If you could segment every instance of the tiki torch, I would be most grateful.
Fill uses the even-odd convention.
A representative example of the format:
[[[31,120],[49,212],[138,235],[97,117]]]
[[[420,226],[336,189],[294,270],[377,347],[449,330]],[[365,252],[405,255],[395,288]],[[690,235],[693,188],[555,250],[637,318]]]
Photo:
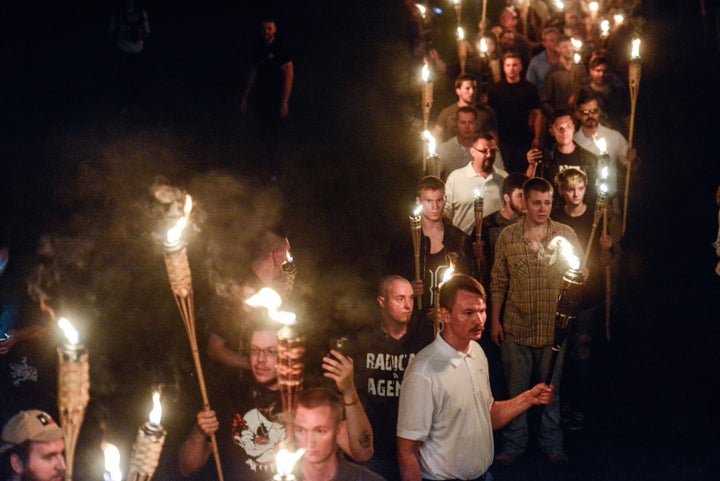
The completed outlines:
[[[484,199],[480,189],[474,189],[474,202],[475,226],[475,230],[476,242],[481,242],[482,236],[483,213],[484,209]]]
[[[424,172],[426,172],[429,167],[434,164],[436,172],[436,176],[440,178],[441,170],[441,165],[436,150],[436,140],[428,130],[425,130],[422,135],[427,142],[427,154],[425,158],[425,168]]]
[[[66,318],[59,318],[58,323],[68,341],[56,349],[59,357],[58,372],[58,406],[60,422],[65,437],[66,477],[68,481],[72,481],[75,449],[79,433],[83,423],[87,405],[89,401],[89,362],[88,351],[79,341],[78,333]]]
[[[294,284],[297,273],[297,269],[292,256],[288,250],[286,256],[286,260],[281,266],[282,277],[283,281],[283,285],[285,292],[289,295],[292,291],[294,287]]]
[[[430,114],[433,102],[433,82],[430,75],[430,69],[426,60],[421,71],[423,84],[422,89],[422,99],[421,97],[423,116],[423,130],[427,130],[428,128]]]
[[[198,348],[194,312],[194,302],[191,273],[186,248],[181,241],[182,232],[188,221],[192,206],[192,198],[187,194],[184,209],[184,216],[179,219],[175,226],[168,231],[166,240],[164,244],[164,258],[169,281],[177,305],[184,323],[194,362],[203,403],[203,409],[209,410],[210,406]],[[211,433],[210,438],[218,476],[220,481],[224,480],[217,443],[215,435]]]
[[[642,68],[641,64],[640,53],[639,55],[641,41],[639,37],[635,37],[632,41],[631,55],[630,60],[628,74],[628,83],[630,95],[631,108],[628,135],[628,143],[629,147],[633,147],[634,133],[634,129],[637,99],[640,85]],[[628,210],[629,191],[631,171],[631,163],[628,161],[625,181],[624,202],[623,214],[622,233],[624,235],[626,230]]]
[[[600,150],[600,163],[601,167],[600,182],[598,186],[598,190],[592,227],[582,265],[586,266],[592,247],[595,235],[600,219],[604,217],[608,203],[608,177],[609,171],[608,167],[609,155],[607,151],[607,146],[604,137],[597,140],[596,144]]]
[[[162,407],[160,403],[160,392],[153,392],[153,408],[149,415],[149,420],[139,427],[133,448],[127,481],[149,481],[152,477],[158,465],[160,456],[166,435],[166,430],[161,426]]]
[[[442,331],[443,327],[442,317],[441,313],[440,294],[440,290],[443,284],[449,280],[453,276],[454,272],[454,267],[451,262],[450,265],[445,271],[441,282],[438,286],[434,288],[435,294],[434,299],[434,303],[435,309],[433,319],[434,333],[434,337],[437,337],[438,333]]]
[[[104,441],[100,444],[104,454],[104,466],[103,481],[122,481],[122,472],[120,468],[120,453],[117,447],[113,444]]]
[[[292,472],[295,464],[305,452],[305,449],[300,449],[296,452],[291,452],[284,448],[281,448],[276,455],[276,461],[277,473],[273,477],[273,481],[293,481],[296,479]]]
[[[487,0],[483,0],[482,6],[481,21],[481,31],[480,33],[483,37],[486,29],[486,22],[487,4]]]
[[[422,280],[420,262],[420,254],[422,231],[421,221],[422,205],[418,205],[410,217],[410,229],[413,241],[414,259],[415,280],[417,281]],[[418,310],[422,309],[422,296],[417,296],[416,301]]]
[[[289,312],[279,311],[282,301],[278,293],[269,288],[263,288],[244,302],[253,307],[265,307],[270,318],[279,322],[283,325],[277,332],[278,342],[278,359],[277,370],[286,428],[286,442],[291,444],[294,439],[294,415],[298,394],[302,389],[304,378],[304,357],[305,353],[304,340],[297,328],[296,314]]]
[[[457,28],[458,56],[461,70],[461,74],[465,74],[466,65],[468,52],[467,51],[467,44],[465,40],[465,34],[463,29],[460,25]]]
[[[545,384],[550,384],[557,360],[568,332],[579,311],[582,294],[582,287],[585,281],[584,274],[579,270],[580,260],[572,254],[572,245],[563,237],[552,239],[551,244],[557,242],[561,252],[569,262],[570,266],[563,276],[563,282],[556,307],[554,337],[550,362],[545,377]]]

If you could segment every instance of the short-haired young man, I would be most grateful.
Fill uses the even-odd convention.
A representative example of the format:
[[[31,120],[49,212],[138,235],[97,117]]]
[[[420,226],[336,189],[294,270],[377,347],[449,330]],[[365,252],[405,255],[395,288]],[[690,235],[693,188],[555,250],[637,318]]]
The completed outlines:
[[[497,137],[497,122],[493,111],[477,103],[477,83],[474,77],[466,74],[462,74],[455,80],[455,92],[458,98],[458,101],[447,107],[441,110],[431,131],[431,133],[439,144],[447,141],[459,133],[456,127],[457,113],[461,107],[470,107],[475,109],[477,113],[476,124],[476,129],[481,132],[486,132]]]
[[[343,402],[339,396],[324,388],[310,388],[300,392],[298,396],[294,420],[295,437],[299,448],[306,450],[295,469],[302,473],[302,478],[306,481],[325,481],[329,479],[357,481],[383,481],[382,477],[363,467],[345,460],[340,451],[339,444],[346,435],[346,421],[343,416]]]
[[[560,236],[572,244],[575,255],[582,258],[582,251],[577,236],[570,227],[550,219],[553,202],[553,188],[547,180],[537,177],[525,181],[523,192],[527,212],[522,221],[508,227],[502,231],[495,246],[495,258],[491,274],[491,338],[500,347],[509,395],[516,396],[531,385],[534,373],[545,373],[549,366],[553,341],[556,304],[561,291],[563,274],[570,267],[567,260],[554,256],[552,251],[556,237]],[[560,426],[559,406],[556,400],[543,408],[538,436],[540,448],[553,463],[567,463]],[[511,464],[526,450],[528,442],[527,416],[521,415],[503,431],[504,447],[495,460],[502,464]],[[552,376],[552,384],[557,388],[561,380],[562,364],[559,360]]]
[[[427,176],[417,182],[416,193],[416,202],[422,206],[420,256],[420,281],[415,278],[413,241],[409,227],[403,227],[394,236],[387,256],[385,274],[395,274],[411,280],[415,297],[422,296],[423,308],[427,313],[435,304],[435,292],[441,281],[446,270],[452,264],[456,272],[472,275],[475,273],[475,264],[471,241],[468,235],[453,225],[444,217],[445,197],[445,185],[439,177]]]
[[[2,431],[2,443],[0,447],[0,478],[4,481],[64,481],[66,467],[64,455],[65,444],[63,431],[48,413],[37,410],[20,411],[6,423]]]
[[[534,405],[548,404],[553,399],[553,388],[544,384],[538,384],[510,400],[496,402],[490,390],[487,360],[477,341],[481,338],[486,318],[485,291],[477,280],[465,275],[455,275],[440,287],[440,301],[443,329],[432,343],[417,354],[406,371],[400,394],[400,408],[397,428],[398,458],[402,481],[463,479],[467,480],[484,479],[493,459],[494,448],[492,431],[501,428],[514,418]]]

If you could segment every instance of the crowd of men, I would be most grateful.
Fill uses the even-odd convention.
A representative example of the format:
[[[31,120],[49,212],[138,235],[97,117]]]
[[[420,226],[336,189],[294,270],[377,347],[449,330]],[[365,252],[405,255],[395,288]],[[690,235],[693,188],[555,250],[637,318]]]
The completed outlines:
[[[295,447],[306,450],[296,466],[297,476],[307,480],[489,480],[492,464],[513,465],[528,449],[530,432],[537,432],[537,444],[551,464],[568,464],[563,438],[560,390],[569,402],[569,429],[581,429],[588,405],[590,354],[607,294],[602,280],[620,256],[617,229],[625,168],[635,160],[635,151],[628,147],[625,88],[613,68],[612,39],[602,38],[585,1],[576,0],[555,14],[543,1],[533,2],[528,14],[509,4],[500,11],[498,25],[487,31],[481,23],[479,36],[494,42],[486,58],[470,44],[465,51],[471,54],[453,85],[458,101],[439,110],[431,132],[440,139],[438,176],[423,176],[416,184],[416,202],[420,207],[420,241],[415,245],[410,229],[399,230],[392,238],[377,293],[377,316],[322,357],[322,376],[329,382],[301,391],[291,420],[285,414],[278,379],[279,344],[265,314],[243,303],[255,290],[279,286],[291,246],[285,233],[275,228],[262,233],[249,248],[253,258],[232,289],[216,295],[201,317],[208,331],[204,351],[213,366],[208,377],[215,409],[200,409],[179,450],[177,469],[183,478],[215,479],[211,436],[216,436],[225,480],[267,481],[275,474],[275,456],[292,425]],[[27,408],[9,419],[2,431],[2,480],[59,481],[65,474],[62,431],[47,412]],[[570,243],[587,277],[577,322],[547,385],[539,375],[549,370],[557,300],[569,261],[558,254],[559,242]],[[270,20],[262,21],[264,46],[243,95],[243,111],[251,91],[263,88],[262,71],[269,57],[278,73],[274,87],[279,102],[270,102],[265,124],[287,117],[293,74],[290,58],[272,48],[277,26]],[[411,1],[407,5],[421,24],[413,48],[440,70],[448,67],[429,42],[432,31]],[[598,229],[595,200],[608,195],[605,224]],[[10,339],[0,340],[0,355],[6,355],[21,337],[9,329]],[[601,14],[608,16],[629,8],[625,2],[610,1]],[[573,39],[583,40],[582,62],[575,61]],[[478,225],[475,203],[479,194],[483,197],[482,226]],[[529,409],[538,409],[538,429],[530,429]],[[502,430],[502,445],[496,450],[493,431]],[[490,60],[499,62],[499,76],[492,75]],[[610,176],[601,180],[601,168],[608,167]]]

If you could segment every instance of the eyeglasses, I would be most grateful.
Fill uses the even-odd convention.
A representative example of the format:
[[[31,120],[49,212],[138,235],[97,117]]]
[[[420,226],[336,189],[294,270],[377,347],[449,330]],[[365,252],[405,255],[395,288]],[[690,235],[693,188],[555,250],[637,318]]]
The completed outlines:
[[[472,146],[472,148],[484,155],[487,155],[496,152],[497,149],[493,148],[489,149],[482,148],[478,148],[474,146]]]
[[[580,110],[580,113],[583,115],[588,115],[592,114],[594,115],[599,113],[600,111],[599,107],[594,109],[588,109]]]
[[[277,357],[278,355],[278,350],[275,348],[267,348],[263,349],[255,348],[251,348],[250,351],[251,356],[259,357],[262,353],[266,357]]]

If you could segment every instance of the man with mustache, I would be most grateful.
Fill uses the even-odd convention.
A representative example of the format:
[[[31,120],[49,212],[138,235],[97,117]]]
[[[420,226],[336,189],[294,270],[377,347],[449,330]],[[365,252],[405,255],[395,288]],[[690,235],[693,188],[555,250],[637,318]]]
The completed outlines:
[[[3,481],[64,481],[66,467],[64,455],[65,444],[63,432],[50,415],[42,411],[36,410],[28,410],[20,412],[11,418],[3,428],[2,435],[0,477]]]
[[[493,460],[493,430],[501,428],[514,418],[534,405],[547,404],[553,400],[553,387],[540,383],[512,399],[504,401],[495,401],[490,390],[487,359],[477,341],[481,338],[486,318],[485,292],[481,284],[473,278],[459,273],[441,285],[440,292],[440,307],[444,328],[432,343],[417,354],[406,371],[401,389],[397,431],[398,459],[402,481],[457,479],[478,481],[486,479],[487,471]]]

